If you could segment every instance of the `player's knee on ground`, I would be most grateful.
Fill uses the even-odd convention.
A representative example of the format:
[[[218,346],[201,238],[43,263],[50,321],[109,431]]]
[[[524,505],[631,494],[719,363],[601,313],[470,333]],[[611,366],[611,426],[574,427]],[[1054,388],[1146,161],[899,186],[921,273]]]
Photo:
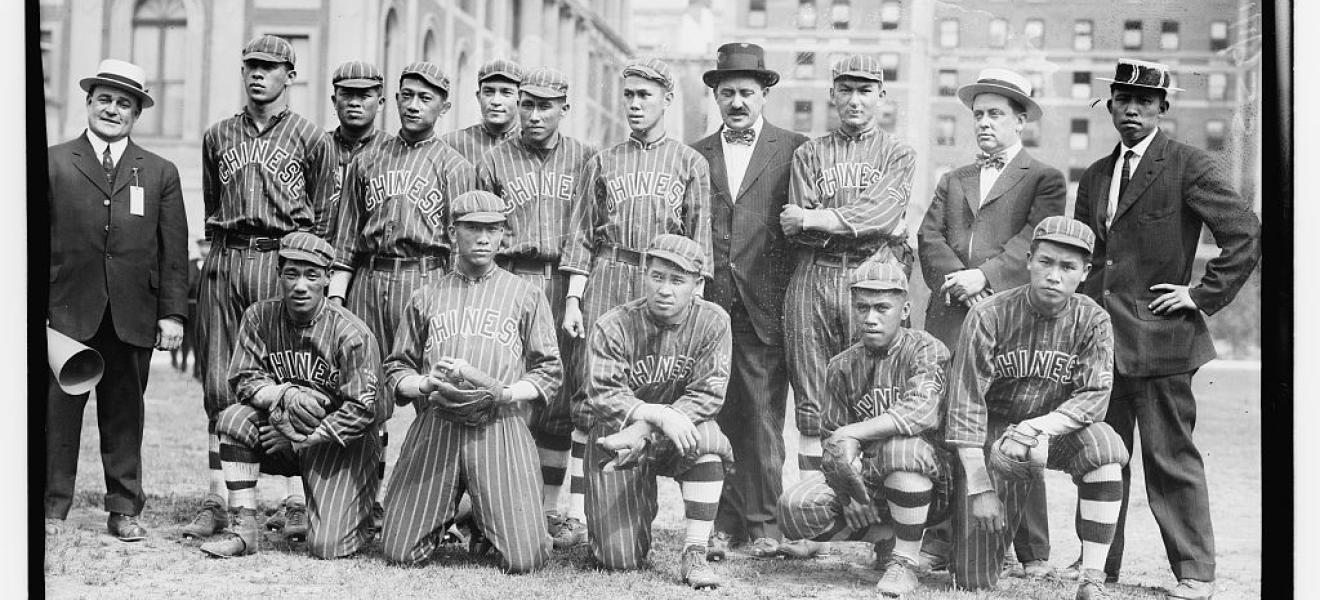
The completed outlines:
[[[414,565],[423,561],[429,556],[430,547],[425,540],[416,540],[404,539],[404,534],[389,527],[387,518],[387,526],[382,529],[381,536],[382,553],[388,563],[403,565]]]
[[[804,478],[784,491],[779,498],[777,503],[776,518],[785,539],[810,539],[821,535],[832,527],[836,518],[835,495],[821,476]]]
[[[535,551],[531,551],[502,553],[501,567],[507,574],[524,574],[542,568],[548,559],[548,549],[543,545],[538,547]]]
[[[215,430],[216,434],[228,436],[232,442],[249,447],[254,447],[259,444],[259,433],[258,422],[260,415],[258,410],[245,404],[234,404],[222,410],[217,418]]]
[[[357,553],[363,542],[362,535],[358,528],[346,529],[327,527],[322,525],[310,528],[306,542],[309,554],[314,558],[323,559],[332,559],[345,558]]]
[[[1048,463],[1049,468],[1065,471],[1076,481],[1081,481],[1082,476],[1104,465],[1110,464],[1127,465],[1130,455],[1120,436],[1105,422],[1091,424],[1070,434],[1058,437],[1050,448]]]
[[[624,546],[629,542],[617,540],[601,540],[599,544],[602,551],[595,553],[595,559],[601,568],[614,571],[621,571],[640,570],[644,565],[647,552],[638,552],[633,548]],[[592,535],[596,534],[593,529]]]

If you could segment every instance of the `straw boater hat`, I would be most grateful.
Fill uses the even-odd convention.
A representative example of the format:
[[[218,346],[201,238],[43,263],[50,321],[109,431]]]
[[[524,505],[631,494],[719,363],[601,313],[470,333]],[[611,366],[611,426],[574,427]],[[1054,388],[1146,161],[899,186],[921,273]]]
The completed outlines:
[[[90,92],[93,87],[97,85],[110,86],[127,92],[139,98],[142,108],[148,108],[154,105],[154,101],[149,95],[145,85],[145,72],[141,67],[125,61],[114,59],[106,59],[100,62],[97,75],[84,78],[80,81],[80,87],[86,92]]]
[[[710,88],[716,87],[723,78],[738,75],[750,76],[758,80],[767,88],[772,87],[781,79],[778,73],[765,67],[764,51],[761,46],[749,43],[730,43],[720,46],[717,51],[716,68],[705,72],[701,80]]]
[[[1097,80],[1120,85],[1161,90],[1166,92],[1185,91],[1181,88],[1172,87],[1171,69],[1165,64],[1126,58],[1120,58],[1117,64],[1114,78],[1097,78]]]
[[[957,92],[957,97],[970,109],[976,96],[983,93],[989,93],[999,95],[1015,101],[1025,110],[1028,122],[1039,120],[1042,115],[1041,107],[1031,98],[1032,87],[1027,78],[1011,70],[995,68],[989,68],[981,71],[976,82],[960,87]]]

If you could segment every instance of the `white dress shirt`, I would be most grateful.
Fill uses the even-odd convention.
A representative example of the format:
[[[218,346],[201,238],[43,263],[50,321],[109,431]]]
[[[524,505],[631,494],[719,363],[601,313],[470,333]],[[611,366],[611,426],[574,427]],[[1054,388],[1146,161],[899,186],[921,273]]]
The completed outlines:
[[[117,166],[126,148],[128,141],[128,137],[126,136],[110,144],[89,130],[84,133],[94,149],[96,162],[101,163],[107,145],[109,146],[113,163]]]
[[[724,125],[719,132],[724,158],[726,175],[731,203],[736,201],[740,187],[745,175],[756,144],[759,140],[763,123],[763,117],[758,117],[751,128],[755,135],[753,143],[749,145],[731,144],[723,137]]]
[[[988,166],[980,168],[979,193],[979,199],[978,206],[983,205],[992,187],[1007,166],[1015,158],[1017,153],[1023,148],[1020,142],[1009,147],[1003,151],[1004,157],[1004,168],[995,168]]]
[[[1119,200],[1119,193],[1124,155],[1130,150],[1136,154],[1129,161],[1129,177],[1135,177],[1138,165],[1158,131],[1158,127],[1131,149],[1121,144],[1112,174],[1111,183],[1108,195],[1108,209],[1105,224],[1106,229],[1110,228]]]

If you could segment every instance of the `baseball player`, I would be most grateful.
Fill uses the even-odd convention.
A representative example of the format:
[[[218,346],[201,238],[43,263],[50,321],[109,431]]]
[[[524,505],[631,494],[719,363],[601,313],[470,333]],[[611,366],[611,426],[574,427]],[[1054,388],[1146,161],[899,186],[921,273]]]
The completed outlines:
[[[515,62],[504,59],[497,59],[480,66],[477,76],[478,89],[475,95],[481,110],[481,122],[468,127],[447,133],[440,137],[441,141],[453,148],[470,163],[476,165],[487,151],[504,141],[514,139],[519,135],[519,87],[523,79],[523,68]]]
[[[484,155],[477,167],[477,187],[502,197],[507,221],[504,241],[495,258],[498,265],[540,287],[545,292],[555,323],[562,322],[567,276],[558,269],[562,244],[568,229],[571,201],[580,180],[578,176],[595,149],[558,131],[561,121],[568,113],[568,83],[563,73],[547,67],[529,71],[521,82],[518,109],[522,135],[498,145]],[[560,540],[564,520],[557,510],[567,470],[572,426],[569,411],[569,393],[576,387],[567,379],[573,371],[569,336],[556,326],[565,381],[557,395],[549,400],[545,409],[536,411],[529,422],[537,447],[543,483],[542,497],[549,531],[560,545],[574,543],[574,536],[585,529],[580,514]]]
[[[255,302],[245,313],[237,337],[237,346],[228,367],[237,403],[221,411],[215,428],[221,441],[222,466],[229,491],[229,504],[238,510],[226,534],[200,546],[203,553],[219,558],[258,553],[261,536],[256,519],[256,483],[258,473],[302,474],[308,500],[310,553],[317,558],[339,558],[354,554],[365,542],[363,534],[379,482],[374,471],[381,451],[375,431],[375,408],[379,352],[374,338],[363,322],[343,307],[324,300],[335,250],[325,241],[307,232],[295,232],[282,237],[278,254],[278,274],[283,297]]]
[[[850,56],[834,64],[831,98],[839,114],[840,128],[801,145],[793,155],[790,200],[780,214],[781,229],[799,249],[796,268],[788,284],[785,302],[785,346],[799,435],[799,467],[804,471],[818,470],[820,453],[820,400],[825,394],[825,363],[851,345],[853,328],[850,323],[848,282],[851,271],[866,261],[898,261],[910,272],[911,252],[906,243],[906,211],[915,163],[912,148],[879,128],[881,101],[884,95],[882,69],[877,59],[869,56]]]
[[[340,194],[349,163],[360,154],[370,154],[380,147],[382,142],[392,137],[390,133],[378,131],[374,123],[384,107],[383,75],[373,64],[360,61],[348,61],[337,67],[332,76],[333,93],[330,98],[340,125],[328,132],[327,161],[334,169],[334,176],[325,178],[321,186],[332,186],[318,195],[323,205],[317,211],[317,224],[312,233],[328,239],[336,234]]]
[[[961,329],[951,370],[945,424],[946,442],[956,450],[962,468],[957,479],[953,507],[953,546],[950,569],[956,587],[971,589],[994,588],[997,583],[1005,550],[1011,539],[1002,530],[1016,531],[1030,486],[1039,485],[1035,475],[1042,467],[1067,471],[1078,486],[1079,508],[1076,528],[1082,543],[1082,572],[1076,598],[1084,600],[1110,597],[1105,589],[1103,566],[1115,531],[1122,495],[1121,470],[1129,455],[1119,435],[1104,420],[1112,384],[1113,336],[1109,315],[1090,298],[1073,292],[1088,272],[1095,236],[1084,223],[1067,217],[1053,216],[1043,219],[1034,230],[1028,262],[1030,283],[997,294],[971,308]]]
[[[582,339],[603,312],[641,296],[645,290],[643,250],[658,234],[673,233],[691,238],[702,250],[703,279],[711,278],[710,186],[708,164],[695,150],[665,135],[664,114],[673,99],[674,78],[669,66],[660,60],[648,59],[631,63],[622,69],[624,105],[631,133],[628,140],[603,150],[586,162],[573,202],[569,236],[559,268],[569,276],[562,326],[571,338]],[[574,390],[574,427],[570,460],[570,500],[565,529],[573,536],[559,545],[584,541],[588,532],[573,528],[573,520],[583,521],[582,472],[584,451],[591,417],[580,401],[581,390]]]
[[[243,79],[247,99],[240,113],[214,124],[203,135],[203,184],[206,232],[214,247],[203,267],[198,306],[206,343],[201,352],[206,370],[203,387],[209,437],[210,492],[198,513],[181,533],[186,537],[208,537],[225,525],[224,484],[215,425],[219,412],[236,401],[227,380],[236,332],[245,309],[256,301],[278,295],[277,250],[281,237],[295,230],[312,230],[317,222],[316,208],[321,205],[315,197],[322,179],[329,176],[326,135],[316,125],[289,110],[287,88],[296,77],[294,47],[283,38],[263,34],[249,42],[243,50]],[[286,536],[297,539],[306,534],[306,517],[300,482],[285,480],[288,496],[281,503],[281,510],[288,512]]]
[[[705,558],[723,485],[725,462],[732,463],[732,448],[714,418],[721,408],[728,379],[732,335],[727,314],[715,304],[701,299],[695,294],[707,269],[708,252],[699,243],[678,234],[657,235],[647,249],[644,296],[608,311],[594,323],[588,341],[585,402],[594,417],[585,451],[587,518],[593,556],[608,569],[639,569],[647,557],[651,541],[651,524],[657,513],[656,475],[670,476],[680,483],[686,521],[681,566],[681,580],[695,588],[716,588],[722,582]]]
[[[427,558],[455,514],[457,497],[464,491],[470,494],[474,519],[501,557],[503,569],[517,574],[539,568],[547,560],[550,543],[542,518],[535,445],[522,416],[529,405],[542,405],[559,391],[561,364],[550,310],[544,292],[537,286],[496,266],[494,258],[503,236],[504,201],[487,191],[470,191],[453,201],[454,224],[450,229],[456,255],[455,270],[432,281],[413,295],[405,308],[394,350],[385,363],[387,382],[399,404],[416,403],[418,415],[411,426],[387,490],[382,534],[384,554],[391,562],[416,563]]]
[[[898,596],[912,591],[919,585],[916,573],[925,523],[943,518],[930,510],[934,497],[941,496],[941,506],[947,506],[948,458],[938,434],[946,370],[950,356],[944,344],[927,332],[902,327],[910,312],[907,276],[897,263],[870,263],[855,269],[851,275],[851,309],[860,329],[860,341],[830,360],[827,369],[827,392],[821,402],[821,428],[828,436],[823,467],[826,477],[806,477],[784,492],[779,501],[779,521],[787,536],[795,539],[872,541],[876,546],[877,563],[886,569],[876,588],[885,596]]]

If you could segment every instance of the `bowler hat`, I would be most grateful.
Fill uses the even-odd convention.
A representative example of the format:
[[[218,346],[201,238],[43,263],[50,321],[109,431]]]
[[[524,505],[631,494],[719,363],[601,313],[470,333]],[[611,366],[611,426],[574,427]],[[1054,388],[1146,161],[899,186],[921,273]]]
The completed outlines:
[[[761,46],[750,43],[729,43],[718,47],[716,61],[716,68],[705,72],[701,78],[708,87],[715,88],[724,77],[739,75],[747,75],[755,78],[768,88],[778,83],[780,77],[778,73],[765,67],[764,51]]]
[[[120,60],[112,59],[103,59],[99,65],[97,75],[84,78],[80,81],[80,87],[88,93],[96,85],[110,86],[127,92],[139,98],[142,108],[148,108],[154,105],[154,101],[149,95],[145,85],[145,71],[135,64]]]

